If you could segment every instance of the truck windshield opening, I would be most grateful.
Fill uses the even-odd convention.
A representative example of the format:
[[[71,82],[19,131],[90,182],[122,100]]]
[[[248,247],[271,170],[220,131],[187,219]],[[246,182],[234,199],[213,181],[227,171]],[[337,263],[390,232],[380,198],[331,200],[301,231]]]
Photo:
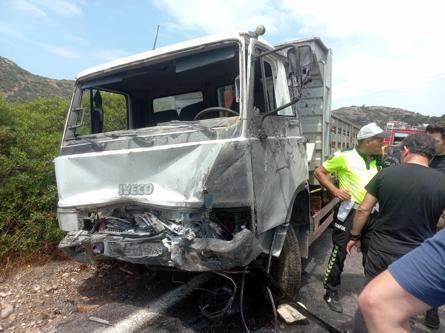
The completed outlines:
[[[239,45],[234,42],[227,42],[222,45],[163,57],[162,61],[155,59],[138,64],[128,64],[106,74],[78,81],[67,127],[72,131],[66,136],[76,137],[108,132],[158,126],[176,122],[187,122],[215,118],[233,117],[239,115],[239,99],[236,82],[239,78]],[[207,108],[212,109],[197,117],[198,113]]]

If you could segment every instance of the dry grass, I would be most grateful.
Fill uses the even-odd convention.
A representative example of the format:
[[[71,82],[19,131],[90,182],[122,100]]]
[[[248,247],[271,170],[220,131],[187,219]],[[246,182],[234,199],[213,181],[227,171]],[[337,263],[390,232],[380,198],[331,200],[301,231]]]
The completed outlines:
[[[68,260],[66,256],[62,251],[57,248],[57,244],[48,244],[43,247],[30,253],[25,254],[21,253],[9,252],[0,258],[0,282],[4,280],[19,269],[24,266],[32,264],[33,265],[42,265],[47,263],[51,261],[55,261]]]

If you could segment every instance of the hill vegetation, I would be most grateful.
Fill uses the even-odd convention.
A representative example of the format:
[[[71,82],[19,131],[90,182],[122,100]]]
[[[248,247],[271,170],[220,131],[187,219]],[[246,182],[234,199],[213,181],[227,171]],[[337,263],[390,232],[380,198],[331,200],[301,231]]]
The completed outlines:
[[[356,106],[344,107],[334,110],[334,114],[339,116],[359,126],[362,126],[371,122],[375,122],[383,128],[387,122],[396,121],[404,122],[413,127],[420,127],[425,124],[440,122],[445,122],[445,114],[440,117],[431,117],[399,108],[395,108],[382,106]]]
[[[0,263],[7,256],[13,256],[19,253],[28,253],[60,240],[61,234],[57,227],[56,213],[57,193],[52,160],[57,156],[64,124],[65,113],[68,107],[68,101],[59,97],[43,98],[13,105],[0,96]]]
[[[18,66],[13,62],[6,58],[0,56],[0,92],[6,97],[7,101],[12,103],[21,102],[32,100],[43,97],[60,97],[64,99],[69,99],[73,89],[74,81],[68,80],[60,80],[52,79],[32,74]]]

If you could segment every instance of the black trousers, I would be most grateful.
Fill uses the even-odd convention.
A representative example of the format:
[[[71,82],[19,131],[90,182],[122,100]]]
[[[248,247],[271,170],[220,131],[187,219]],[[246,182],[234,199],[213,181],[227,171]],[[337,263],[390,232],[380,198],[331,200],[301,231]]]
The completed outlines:
[[[334,212],[334,219],[332,223],[333,230],[332,235],[333,248],[331,253],[325,273],[323,284],[327,292],[336,292],[341,284],[341,274],[343,270],[345,260],[347,255],[346,250],[346,246],[349,240],[349,237],[355,213],[355,209],[351,210],[344,222],[337,219],[337,208]],[[370,218],[362,232],[361,249],[363,256],[362,263],[364,267],[369,246],[369,242],[372,231],[372,218]]]

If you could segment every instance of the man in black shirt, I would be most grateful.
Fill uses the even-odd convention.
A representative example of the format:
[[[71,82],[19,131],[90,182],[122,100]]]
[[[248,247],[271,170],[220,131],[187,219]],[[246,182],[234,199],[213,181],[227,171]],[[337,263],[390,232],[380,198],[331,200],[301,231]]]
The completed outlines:
[[[359,247],[360,234],[371,211],[377,202],[379,203],[379,212],[374,223],[374,232],[372,236],[365,266],[365,284],[387,268],[394,261],[419,245],[426,239],[434,235],[437,222],[445,207],[445,176],[436,170],[429,168],[428,164],[434,153],[434,140],[426,134],[422,133],[409,135],[402,143],[402,164],[384,169],[373,178],[366,187],[368,192],[356,213],[347,250],[350,255],[354,246]],[[366,331],[361,315],[355,314],[354,332]]]
[[[426,133],[430,135],[435,141],[435,148],[436,152],[434,157],[430,164],[430,167],[435,169],[445,174],[445,124],[440,124],[436,125],[428,125],[426,129]]]

